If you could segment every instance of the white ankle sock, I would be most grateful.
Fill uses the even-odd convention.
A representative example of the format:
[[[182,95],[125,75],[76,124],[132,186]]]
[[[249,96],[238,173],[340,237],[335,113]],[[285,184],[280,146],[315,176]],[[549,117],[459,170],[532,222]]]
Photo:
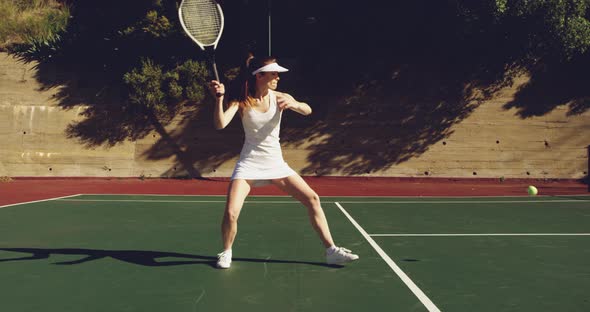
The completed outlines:
[[[334,245],[331,246],[327,248],[326,247],[326,252],[329,254],[331,254],[337,250],[337,247]]]

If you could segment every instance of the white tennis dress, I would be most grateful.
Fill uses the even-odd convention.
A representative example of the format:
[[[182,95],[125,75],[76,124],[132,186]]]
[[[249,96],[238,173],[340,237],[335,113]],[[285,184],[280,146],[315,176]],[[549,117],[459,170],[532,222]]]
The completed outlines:
[[[260,112],[253,109],[244,109],[242,115],[242,122],[245,134],[245,141],[238,161],[233,172],[231,179],[238,179],[253,180],[253,186],[259,186],[270,183],[270,179],[275,179],[287,177],[296,174],[283,159],[279,136],[282,113],[278,106],[276,95],[272,90],[269,90],[269,109],[265,112]]]

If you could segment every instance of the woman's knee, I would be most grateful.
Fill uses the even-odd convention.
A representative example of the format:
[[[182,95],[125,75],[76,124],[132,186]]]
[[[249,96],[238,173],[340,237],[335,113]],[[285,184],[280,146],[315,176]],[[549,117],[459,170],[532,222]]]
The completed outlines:
[[[320,207],[320,199],[318,194],[314,192],[312,192],[312,193],[305,197],[306,204],[305,202],[306,206],[313,209],[314,208]]]
[[[226,210],[224,214],[224,220],[231,223],[237,223],[239,216],[239,212],[234,210],[226,209]]]
[[[249,194],[250,188],[249,184],[244,180],[238,179],[240,180],[232,180],[229,187],[227,200],[224,214],[224,218],[225,222],[230,222],[232,223],[237,222],[238,218],[246,197]]]

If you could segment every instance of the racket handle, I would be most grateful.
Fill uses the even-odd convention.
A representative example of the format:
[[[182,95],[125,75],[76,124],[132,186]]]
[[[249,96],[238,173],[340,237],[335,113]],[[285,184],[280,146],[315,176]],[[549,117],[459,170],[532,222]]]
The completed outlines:
[[[215,77],[217,81],[221,81],[219,80],[219,76],[215,61],[213,63],[213,69]]]
[[[215,60],[213,58],[212,65],[215,77],[217,81],[221,81],[219,80],[219,76]],[[218,98],[224,95],[220,93],[216,93],[216,95]]]

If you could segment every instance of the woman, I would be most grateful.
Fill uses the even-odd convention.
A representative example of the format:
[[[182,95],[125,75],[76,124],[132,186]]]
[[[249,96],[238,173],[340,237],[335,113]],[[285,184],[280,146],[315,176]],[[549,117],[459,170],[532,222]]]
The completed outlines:
[[[217,129],[224,129],[239,111],[245,133],[245,141],[230,182],[222,225],[223,252],[218,255],[217,267],[225,269],[231,267],[232,247],[237,231],[237,221],[244,202],[252,187],[272,183],[301,202],[307,209],[311,223],[326,248],[326,261],[330,264],[344,263],[358,259],[357,255],[344,248],[335,246],[318,196],[302,178],[286,164],[283,159],[279,138],[280,121],[283,111],[289,109],[303,115],[310,115],[313,109],[307,104],[296,100],[288,94],[276,91],[279,80],[279,73],[289,71],[277,64],[276,59],[269,57],[259,61],[250,56],[247,62],[246,77],[242,82],[240,94],[234,99],[229,100],[226,110],[224,108],[225,88],[223,84],[215,80],[210,83],[210,91],[216,98],[214,120]]]

